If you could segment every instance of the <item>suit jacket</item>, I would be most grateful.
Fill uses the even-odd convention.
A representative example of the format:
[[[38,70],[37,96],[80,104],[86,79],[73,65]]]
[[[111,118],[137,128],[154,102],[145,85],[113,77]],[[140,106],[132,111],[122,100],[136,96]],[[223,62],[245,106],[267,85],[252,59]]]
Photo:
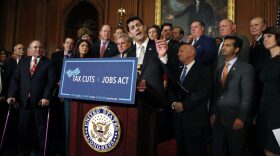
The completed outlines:
[[[177,102],[183,102],[184,110],[181,114],[175,113],[175,122],[177,117],[182,116],[183,122],[179,122],[178,124],[184,124],[184,127],[203,127],[209,125],[209,117],[207,108],[207,104],[210,96],[210,92],[212,87],[212,80],[211,71],[208,67],[198,64],[200,63],[195,62],[191,69],[188,72],[181,86],[179,86],[181,73],[183,68],[177,67],[175,77],[171,75],[169,77],[173,79],[170,84],[169,91],[168,90],[170,103]],[[171,70],[175,69],[168,69]]]
[[[56,72],[57,82],[60,80],[61,74],[63,63],[64,55],[64,51],[60,51],[52,53],[51,58],[54,64],[55,64]],[[71,57],[74,55],[70,52],[68,56],[68,57],[72,58]]]
[[[119,54],[119,52],[117,46],[114,42],[110,41],[109,42],[105,50],[103,58],[104,57],[112,57],[118,54]],[[100,58],[100,50],[101,46],[100,48],[101,41],[99,40],[98,42],[94,43],[92,47],[93,47],[92,51],[93,52],[89,54],[89,57]]]
[[[255,86],[255,91],[254,102],[252,107],[253,111],[253,115],[256,115],[259,109],[261,98],[262,96],[263,84],[258,78],[263,65],[265,61],[266,60],[270,57],[270,53],[269,50],[266,49],[263,44],[263,35],[257,42],[250,47],[249,63],[254,66],[255,70],[255,79],[256,77]]]
[[[0,96],[5,96],[6,98],[7,86],[8,84],[6,80],[6,66],[3,64],[0,65],[1,78],[0,76],[1,80],[2,90],[0,92]]]
[[[122,55],[124,56],[121,57],[121,54],[115,55],[114,58],[125,58],[128,56],[128,52],[130,55],[132,51],[135,50],[133,46],[130,46],[129,48],[124,51]]]
[[[177,55],[179,50],[179,46],[180,47],[182,43],[172,39],[170,39],[170,41],[168,43],[168,49],[167,53],[168,57],[168,61],[171,66],[171,64],[175,67],[177,67],[179,64],[179,60]]]
[[[156,49],[155,42],[151,40],[150,39],[147,45],[142,66],[141,73],[139,76],[139,79],[146,80],[158,93],[164,97],[165,97],[165,91],[163,85],[163,69],[162,64],[158,56]],[[133,45],[133,50],[132,50],[128,53],[127,57],[136,57],[136,45]]]
[[[43,108],[37,105],[42,98],[47,99],[50,101],[53,95],[53,92],[56,78],[55,77],[55,67],[51,60],[43,56],[42,56],[39,62],[38,63],[34,73],[31,77],[30,71],[30,67],[31,57],[27,57],[23,58],[19,61],[18,65],[15,71],[9,88],[8,97],[16,97],[16,93],[19,92],[19,95],[20,99],[16,99],[20,101],[20,106],[24,108]],[[28,98],[30,94],[31,102],[31,106],[28,105]]]
[[[216,58],[217,54],[217,48],[216,43],[214,39],[205,35],[203,35],[197,40],[194,46],[196,49],[196,56],[195,61],[200,64],[205,65],[213,65],[214,62]]]
[[[233,64],[228,74],[223,88],[221,82],[221,78],[223,67],[219,68],[216,73],[214,91],[213,112],[216,116],[216,121],[221,122],[224,126],[228,127],[232,127],[234,120],[238,118],[245,122],[251,122],[251,106],[254,94],[254,70],[251,65],[238,60]]]
[[[264,62],[264,61],[270,57],[270,54],[268,50],[264,47],[263,42],[263,37],[261,37],[255,44],[250,47],[249,62],[249,63],[253,65],[256,71],[256,73],[259,73]]]

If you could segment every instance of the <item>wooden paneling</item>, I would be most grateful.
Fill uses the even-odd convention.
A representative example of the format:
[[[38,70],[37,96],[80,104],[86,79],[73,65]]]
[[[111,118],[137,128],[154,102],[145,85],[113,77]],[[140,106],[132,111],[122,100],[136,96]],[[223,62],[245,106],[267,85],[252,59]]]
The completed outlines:
[[[1,0],[0,31],[1,36],[0,39],[0,46],[12,52],[12,47],[15,43],[22,42],[26,47],[32,39],[40,39],[45,45],[49,53],[48,56],[57,46],[61,46],[64,36],[65,31],[64,28],[64,24],[68,14],[73,7],[81,1],[86,1],[96,8],[98,13],[99,27],[104,23],[108,23],[114,28],[116,28],[118,23],[118,15],[117,11],[121,6],[126,9],[126,14],[124,18],[124,22],[129,16],[138,15],[143,19],[145,25],[153,24],[155,19],[155,0],[39,0]],[[251,38],[249,31],[249,23],[250,19],[256,16],[264,16],[269,26],[275,25],[276,19],[277,8],[279,0],[247,0],[246,3],[242,0],[236,0],[235,20],[237,24],[237,33],[246,35]]]

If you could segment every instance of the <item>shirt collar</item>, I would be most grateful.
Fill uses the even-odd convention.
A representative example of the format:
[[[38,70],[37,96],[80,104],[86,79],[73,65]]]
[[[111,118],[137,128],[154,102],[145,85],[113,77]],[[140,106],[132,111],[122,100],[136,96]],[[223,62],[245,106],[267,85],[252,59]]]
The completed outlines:
[[[225,62],[229,64],[229,66],[231,66],[237,61],[237,57],[235,57],[229,61]]]
[[[192,62],[187,65],[184,65],[185,68],[186,66],[189,71],[193,65],[194,65],[195,61],[194,59]]]
[[[141,45],[145,47],[143,48],[146,49],[149,41],[149,40],[148,36],[146,39]],[[136,49],[138,49],[140,45],[140,44],[136,43]]]
[[[258,38],[255,40],[258,41],[262,38],[263,34],[262,33],[259,37],[258,35]]]
[[[37,57],[39,58],[36,58],[37,59],[37,63],[40,61],[41,57]],[[31,61],[33,62],[35,58],[34,56],[33,55]]]

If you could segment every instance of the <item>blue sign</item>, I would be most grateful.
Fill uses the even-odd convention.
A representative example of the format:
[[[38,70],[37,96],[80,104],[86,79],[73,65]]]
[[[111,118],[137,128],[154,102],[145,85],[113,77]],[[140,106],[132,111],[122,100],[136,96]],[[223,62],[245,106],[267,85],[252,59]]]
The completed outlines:
[[[75,58],[70,59],[64,59],[60,84],[59,97],[77,99],[99,101],[118,103],[130,104],[134,104],[135,98],[136,83],[137,69],[137,58],[105,58],[101,59],[95,58],[85,58],[81,59]]]

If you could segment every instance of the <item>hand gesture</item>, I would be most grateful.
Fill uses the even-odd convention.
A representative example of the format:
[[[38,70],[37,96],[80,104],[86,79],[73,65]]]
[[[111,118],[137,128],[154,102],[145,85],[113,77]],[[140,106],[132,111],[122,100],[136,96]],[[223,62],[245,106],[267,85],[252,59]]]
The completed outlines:
[[[167,52],[168,46],[167,41],[166,43],[165,38],[158,40],[157,39],[155,40],[157,52],[160,59],[161,58],[165,56]]]
[[[244,122],[241,120],[237,118],[237,120],[236,118],[233,124],[233,130],[241,130],[244,126]]]
[[[14,97],[10,97],[7,99],[7,103],[10,105],[12,105],[16,103],[15,101],[16,101]]]
[[[49,100],[45,99],[41,99],[39,102],[39,105],[43,107],[50,105],[49,104]]]

